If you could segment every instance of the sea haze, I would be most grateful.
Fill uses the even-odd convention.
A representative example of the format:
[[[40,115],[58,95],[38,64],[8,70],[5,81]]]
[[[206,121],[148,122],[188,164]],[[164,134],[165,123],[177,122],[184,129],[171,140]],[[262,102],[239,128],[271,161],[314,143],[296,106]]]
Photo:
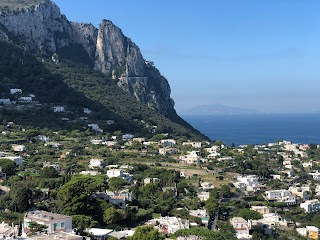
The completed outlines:
[[[252,144],[259,144],[273,142],[280,140],[288,140],[297,143],[313,143],[320,144],[320,113],[314,114],[251,114],[239,115],[239,114],[202,116],[188,115],[182,116],[185,120],[212,140],[220,140],[230,146],[233,142],[235,145]]]

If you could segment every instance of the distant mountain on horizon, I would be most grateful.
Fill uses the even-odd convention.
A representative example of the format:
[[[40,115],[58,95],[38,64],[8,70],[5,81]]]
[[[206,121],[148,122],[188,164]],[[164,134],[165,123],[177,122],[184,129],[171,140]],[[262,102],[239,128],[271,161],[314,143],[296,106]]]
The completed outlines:
[[[239,114],[261,114],[262,112],[252,109],[240,108],[229,106],[228,106],[221,104],[211,104],[209,105],[202,105],[194,107],[191,108],[180,113],[182,115],[220,115]]]

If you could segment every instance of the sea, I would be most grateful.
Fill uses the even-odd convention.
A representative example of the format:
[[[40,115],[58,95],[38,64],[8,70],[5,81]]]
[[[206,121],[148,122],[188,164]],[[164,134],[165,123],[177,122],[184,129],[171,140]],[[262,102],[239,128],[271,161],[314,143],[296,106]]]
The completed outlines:
[[[235,144],[236,146],[250,144],[261,144],[274,142],[280,140],[287,140],[296,143],[310,144],[311,143],[320,144],[320,113],[313,114],[243,114],[245,115],[237,114],[202,116],[198,116],[184,115],[183,118],[195,128],[207,136],[213,141],[217,140],[221,140],[227,145]]]

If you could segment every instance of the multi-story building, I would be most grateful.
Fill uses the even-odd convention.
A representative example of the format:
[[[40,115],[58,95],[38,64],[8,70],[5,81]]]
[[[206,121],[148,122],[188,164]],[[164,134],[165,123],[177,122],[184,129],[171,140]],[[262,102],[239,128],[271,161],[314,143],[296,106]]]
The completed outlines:
[[[31,222],[35,222],[39,224],[46,225],[47,227],[47,231],[49,234],[57,232],[65,231],[66,232],[71,232],[72,230],[72,218],[69,216],[62,215],[49,212],[36,210],[37,211],[31,211],[26,213],[24,219],[24,224],[23,222],[24,228],[25,230],[29,229],[30,223]]]
[[[180,161],[186,164],[199,164],[201,160],[198,154],[200,153],[197,151],[192,151],[188,153],[189,154],[185,156],[181,156],[179,157]]]
[[[315,199],[306,201],[305,202],[300,204],[300,207],[304,209],[307,213],[315,212],[320,210],[320,201],[318,199]]]
[[[230,222],[232,226],[236,233],[237,239],[251,239],[252,237],[249,233],[250,228],[249,224],[244,218],[240,217],[234,217],[230,219]]]
[[[240,189],[240,191],[247,192],[253,191],[254,192],[260,189],[261,185],[259,181],[259,178],[255,175],[249,175],[245,176],[239,176],[237,177],[237,181],[234,183],[235,187]]]
[[[194,148],[201,148],[202,144],[201,142],[183,142],[182,145],[185,146],[192,146]]]
[[[291,191],[292,194],[305,200],[309,199],[308,198],[308,192],[310,191],[310,187],[307,185],[303,185],[305,186],[290,186],[288,190]]]
[[[251,210],[257,211],[255,212],[258,212],[263,215],[263,214],[267,214],[271,213],[271,209],[269,207],[265,206],[253,206],[252,205]]]
[[[123,179],[127,181],[128,182],[132,182],[133,180],[133,175],[129,174],[130,173],[125,172],[121,169],[111,169],[107,171],[107,176],[110,178],[114,177],[118,177]]]
[[[181,229],[189,229],[189,221],[187,220],[183,221],[179,218],[175,217],[160,217],[148,221],[147,224],[148,225],[153,225],[166,235],[175,233],[177,231]]]
[[[319,228],[318,228],[314,226],[307,226],[304,228],[296,228],[296,231],[301,235],[308,238],[309,239],[319,239]]]
[[[266,200],[271,201],[283,202],[287,204],[288,205],[292,205],[296,204],[296,196],[293,195],[291,191],[287,190],[271,190],[265,192],[265,196]]]

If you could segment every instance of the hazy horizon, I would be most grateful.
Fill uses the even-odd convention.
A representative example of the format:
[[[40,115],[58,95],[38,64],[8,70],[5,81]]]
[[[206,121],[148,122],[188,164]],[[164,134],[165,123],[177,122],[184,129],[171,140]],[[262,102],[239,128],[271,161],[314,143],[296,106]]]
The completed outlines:
[[[178,113],[187,108],[200,105],[220,103],[226,105],[236,107],[263,110],[267,112],[282,113],[293,113],[319,112],[320,110],[316,103],[320,101],[320,72],[317,67],[320,60],[320,32],[318,28],[320,20],[320,2],[313,1],[285,0],[256,1],[250,0],[238,1],[234,0],[216,1],[206,0],[200,1],[149,1],[145,0],[121,2],[114,0],[105,1],[101,0],[84,1],[68,0],[53,0],[70,21],[93,23],[97,28],[102,19],[109,19],[139,46],[145,59],[153,61],[156,66],[169,81]]]

